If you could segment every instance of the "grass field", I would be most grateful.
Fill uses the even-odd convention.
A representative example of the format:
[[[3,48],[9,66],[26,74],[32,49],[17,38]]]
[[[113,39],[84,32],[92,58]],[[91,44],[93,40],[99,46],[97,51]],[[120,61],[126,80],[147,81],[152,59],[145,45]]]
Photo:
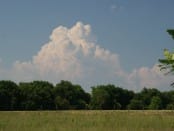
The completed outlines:
[[[0,112],[0,131],[174,131],[174,111],[30,111],[32,112],[24,111],[18,112]]]

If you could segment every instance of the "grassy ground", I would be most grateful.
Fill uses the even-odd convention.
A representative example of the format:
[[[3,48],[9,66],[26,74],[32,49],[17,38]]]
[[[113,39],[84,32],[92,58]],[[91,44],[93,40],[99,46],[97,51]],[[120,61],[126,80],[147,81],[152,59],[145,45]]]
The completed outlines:
[[[0,112],[0,131],[174,131],[174,111],[35,111],[29,112],[23,111],[21,112]]]

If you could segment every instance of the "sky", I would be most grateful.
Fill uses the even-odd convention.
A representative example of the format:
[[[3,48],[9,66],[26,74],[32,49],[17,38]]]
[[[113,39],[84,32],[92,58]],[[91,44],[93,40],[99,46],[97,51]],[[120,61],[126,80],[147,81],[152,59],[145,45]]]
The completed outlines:
[[[68,80],[76,84],[82,85],[85,90],[89,91],[91,86],[103,84],[113,84],[128,89],[138,91],[145,87],[150,88],[156,88],[160,90],[165,90],[172,89],[169,84],[173,81],[173,76],[164,76],[164,72],[161,72],[158,67],[158,59],[163,57],[163,49],[166,48],[172,50],[174,46],[174,42],[171,37],[167,34],[166,29],[174,29],[174,1],[172,0],[84,0],[75,0],[71,1],[65,0],[17,0],[13,1],[9,0],[0,0],[0,80],[11,80],[17,82],[23,81],[42,80],[50,81],[55,84],[62,80]]]

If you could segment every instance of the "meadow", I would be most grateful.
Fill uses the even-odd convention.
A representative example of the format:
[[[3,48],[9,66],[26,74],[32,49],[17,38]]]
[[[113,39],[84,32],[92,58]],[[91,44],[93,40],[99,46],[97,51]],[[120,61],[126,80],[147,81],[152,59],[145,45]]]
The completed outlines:
[[[152,110],[144,111],[136,111],[138,110],[131,111],[127,110],[121,111],[116,111],[110,110],[112,111],[104,110],[100,111],[96,110],[88,110],[84,111],[0,111],[0,131],[174,131],[174,111],[161,111],[157,110],[153,111]]]

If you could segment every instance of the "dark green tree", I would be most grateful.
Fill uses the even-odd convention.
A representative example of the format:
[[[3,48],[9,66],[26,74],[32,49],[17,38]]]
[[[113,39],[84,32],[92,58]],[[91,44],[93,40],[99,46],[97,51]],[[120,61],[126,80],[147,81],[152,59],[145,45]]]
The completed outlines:
[[[103,109],[107,110],[114,109],[132,109],[136,110],[147,109],[174,109],[174,91],[170,91],[160,92],[159,90],[151,88],[144,88],[142,91],[135,93],[131,91],[118,87],[114,85],[101,85],[92,87],[92,91],[91,95],[85,92],[80,85],[75,85],[68,81],[62,81],[55,86],[55,87],[50,83],[46,81],[21,82],[19,85],[11,81],[0,81],[0,110],[49,110],[56,109],[60,110],[69,109]]]
[[[105,86],[98,86],[96,87],[92,87],[92,92],[91,107],[93,109],[110,109],[114,108],[112,106],[112,101],[110,101],[110,97],[111,97],[109,93],[105,88]]]
[[[20,90],[21,108],[27,110],[44,110],[53,109],[55,108],[54,105],[53,87],[54,86],[50,83],[45,81],[32,81],[34,82],[25,83],[21,83],[19,84]]]
[[[54,88],[52,84],[46,81],[35,81],[31,83],[33,84],[32,85],[34,89],[34,91],[33,89],[35,95],[35,99],[34,99],[37,105],[38,109],[43,109],[43,110],[47,109],[45,110],[49,109],[53,109],[54,103],[53,88]]]
[[[54,101],[56,109],[62,110],[66,110],[70,108],[70,104],[68,100],[64,98],[63,98],[60,96],[56,96]]]
[[[0,110],[17,110],[19,106],[19,97],[18,99],[19,93],[19,89],[16,83],[15,83],[11,81],[7,81],[3,80],[1,81],[0,82]]]
[[[174,91],[170,90],[172,91],[168,91],[162,92],[161,98],[162,102],[162,105],[163,109],[174,109]]]
[[[34,90],[32,85],[31,82],[21,82],[20,84],[19,82],[20,96],[20,100],[21,110],[36,110],[37,108],[36,102],[34,100],[35,95],[33,90]]]
[[[54,89],[55,104],[58,110],[59,109],[85,109],[87,108],[90,101],[90,97],[89,93],[86,93],[82,88],[80,85],[73,85],[71,82],[67,81],[63,81],[63,80],[59,83],[58,83]],[[63,106],[66,105],[66,107]]]
[[[151,102],[149,106],[149,109],[155,110],[162,109],[162,102],[160,97],[158,96],[154,96],[153,98],[152,96]]]
[[[133,98],[134,94],[132,91],[125,90],[119,87],[115,87],[114,85],[98,85],[100,86],[92,87],[92,94],[91,105],[92,109],[126,109],[127,106],[132,98]]]
[[[127,108],[131,110],[143,110],[144,108],[144,106],[142,100],[139,100],[134,98],[134,99],[131,100],[130,103]]]
[[[143,88],[143,90],[139,93],[140,97],[139,100],[140,98],[143,103],[144,107],[144,109],[148,109],[151,102],[152,97],[156,96],[161,97],[161,92],[158,90],[154,88]]]

